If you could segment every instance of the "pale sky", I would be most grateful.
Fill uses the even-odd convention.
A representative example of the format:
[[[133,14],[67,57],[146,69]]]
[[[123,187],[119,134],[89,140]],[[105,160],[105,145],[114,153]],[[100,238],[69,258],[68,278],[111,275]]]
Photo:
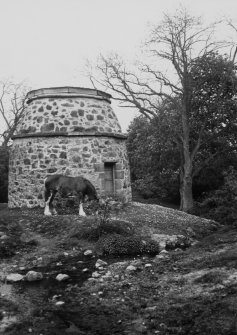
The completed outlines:
[[[193,15],[203,16],[204,22],[210,23],[225,16],[230,18],[237,23],[237,0],[122,0],[0,0],[0,81],[9,78],[16,82],[26,80],[32,89],[54,86],[68,86],[91,87],[89,80],[84,76],[85,63],[87,59],[95,60],[100,53],[107,54],[112,51],[120,54],[123,58],[132,60],[149,30],[148,23],[159,23],[165,13],[171,13],[181,5],[185,6]],[[112,107],[117,115],[124,132],[134,116],[134,112],[119,107],[113,100]],[[0,131],[4,121],[0,120],[1,124]]]

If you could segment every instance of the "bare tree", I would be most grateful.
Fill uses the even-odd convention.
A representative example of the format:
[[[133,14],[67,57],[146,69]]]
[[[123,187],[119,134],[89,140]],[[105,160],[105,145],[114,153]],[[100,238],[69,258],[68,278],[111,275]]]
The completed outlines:
[[[8,146],[10,142],[11,138],[17,127],[24,113],[25,108],[25,99],[26,93],[28,89],[24,82],[16,84],[8,80],[6,81],[0,81],[0,114],[4,122],[4,128],[0,136],[2,142],[2,146]]]
[[[237,53],[237,44],[236,41],[231,49],[230,57],[232,60],[234,64],[235,62],[235,61]],[[237,32],[237,27],[235,25],[232,21],[232,20],[227,18],[226,20],[227,22],[227,24],[230,28],[231,26],[232,31],[233,29],[236,34]]]
[[[198,137],[194,145],[190,143],[190,119],[192,95],[192,78],[190,74],[192,62],[196,57],[200,57],[227,45],[223,42],[213,42],[212,39],[216,23],[204,28],[199,18],[193,17],[187,13],[185,9],[179,9],[173,16],[169,15],[165,15],[162,23],[152,29],[149,40],[146,43],[149,58],[146,64],[140,64],[135,71],[129,71],[118,55],[113,55],[108,57],[100,56],[97,66],[97,71],[90,73],[90,78],[93,85],[103,87],[109,90],[113,93],[115,99],[121,102],[121,106],[127,106],[136,108],[146,117],[151,118],[161,112],[162,101],[169,101],[177,106],[177,113],[179,117],[180,125],[176,130],[175,140],[180,149],[181,164],[180,171],[180,187],[181,203],[180,208],[184,211],[190,211],[193,206],[192,183],[193,161],[200,147],[205,127],[205,121],[199,131]],[[167,66],[165,70],[160,70],[159,67],[164,68],[165,64]]]

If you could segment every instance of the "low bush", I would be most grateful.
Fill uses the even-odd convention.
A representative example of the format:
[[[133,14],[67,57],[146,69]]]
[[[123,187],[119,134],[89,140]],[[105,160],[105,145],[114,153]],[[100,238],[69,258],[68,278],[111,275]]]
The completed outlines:
[[[97,218],[93,217],[94,218],[86,218],[85,221],[86,226],[80,228],[80,231],[73,233],[71,237],[76,237],[80,239],[84,239],[90,241],[97,241],[100,237],[109,235],[110,234],[116,234],[124,236],[129,236],[133,234],[133,227],[129,224],[126,222],[118,220],[115,220],[107,222],[99,222]]]
[[[105,255],[124,256],[124,255],[129,256],[139,255],[144,254],[149,254],[153,255],[159,253],[159,245],[157,242],[150,240],[145,240],[138,236],[125,236],[117,234],[111,234],[101,238],[98,242],[98,246]]]
[[[237,172],[232,166],[229,170],[224,173],[224,184],[217,190],[208,193],[202,201],[196,204],[195,212],[194,214],[198,215],[214,220],[223,224],[237,224],[237,205],[236,207],[237,199]]]
[[[158,242],[155,241],[150,239],[145,239],[147,240],[143,240],[143,244],[142,253],[147,254],[154,255],[159,253],[160,252],[160,248]]]

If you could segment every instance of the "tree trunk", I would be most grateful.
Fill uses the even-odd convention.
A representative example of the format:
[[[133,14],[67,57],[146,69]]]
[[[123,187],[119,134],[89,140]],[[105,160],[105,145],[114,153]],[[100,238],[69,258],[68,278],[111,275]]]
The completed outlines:
[[[181,157],[180,190],[180,199],[181,197],[180,206],[180,210],[185,212],[189,212],[193,209],[192,181],[193,159],[190,150],[190,141],[189,120],[190,100],[189,88],[186,88],[184,97],[182,115],[182,121],[183,139],[181,149]]]
[[[185,172],[185,168],[182,174],[181,172],[180,179],[180,210],[184,211],[185,212],[189,212],[192,210],[194,203],[193,203],[192,184],[192,173],[191,173],[188,168]]]

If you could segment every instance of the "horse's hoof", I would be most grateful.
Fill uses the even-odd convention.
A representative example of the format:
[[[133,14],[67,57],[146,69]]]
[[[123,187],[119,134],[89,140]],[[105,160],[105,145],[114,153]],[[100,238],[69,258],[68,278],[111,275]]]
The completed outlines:
[[[48,212],[44,212],[44,215],[47,216],[52,216],[52,213]]]

